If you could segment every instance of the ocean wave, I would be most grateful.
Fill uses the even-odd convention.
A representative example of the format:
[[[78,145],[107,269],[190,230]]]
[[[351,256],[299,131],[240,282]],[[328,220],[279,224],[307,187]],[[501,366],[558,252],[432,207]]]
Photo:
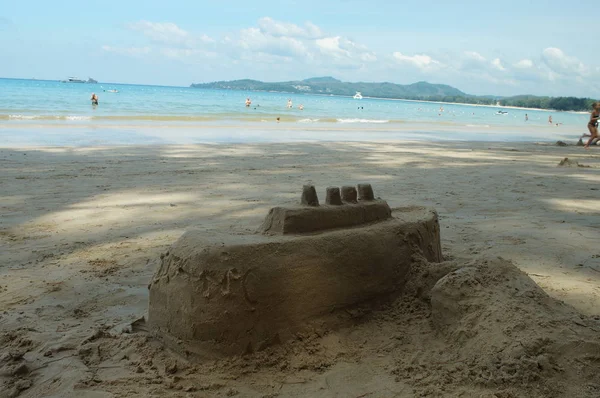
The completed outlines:
[[[15,115],[8,115],[8,119],[11,120],[31,120],[39,118],[39,116],[35,115],[21,115],[17,114]]]
[[[304,118],[306,119],[301,119],[296,122],[300,123],[312,123],[317,122],[321,119],[316,119]]]
[[[94,118],[91,116],[81,116],[73,115],[75,116],[52,115],[30,115],[14,114],[9,115],[0,115],[0,119],[9,120],[69,120],[71,121],[90,120]]]
[[[79,121],[90,120],[94,117],[90,116],[65,116],[64,119],[66,120]]]
[[[491,125],[483,124],[485,125],[473,124],[468,124],[464,126],[469,127],[478,127],[489,128],[490,126]]]
[[[371,123],[380,124],[387,123],[391,122],[389,120],[369,119],[350,118],[348,119],[337,119],[338,124],[339,123]]]

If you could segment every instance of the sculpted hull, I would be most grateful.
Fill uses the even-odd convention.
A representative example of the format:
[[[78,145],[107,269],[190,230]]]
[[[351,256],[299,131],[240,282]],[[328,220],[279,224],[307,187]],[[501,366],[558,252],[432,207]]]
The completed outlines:
[[[400,208],[392,212],[384,200],[375,200],[370,185],[359,185],[358,196],[355,187],[328,188],[326,204],[320,207],[314,186],[304,186],[300,207],[278,207],[271,209],[261,227],[261,233],[245,235],[229,235],[197,230],[186,232],[161,259],[161,264],[150,285],[149,324],[154,333],[172,348],[188,356],[200,358],[251,352],[285,340],[308,328],[332,328],[344,325],[349,320],[339,310],[387,298],[402,289],[415,254],[421,254],[432,262],[442,261],[438,220],[435,210],[420,207]]]

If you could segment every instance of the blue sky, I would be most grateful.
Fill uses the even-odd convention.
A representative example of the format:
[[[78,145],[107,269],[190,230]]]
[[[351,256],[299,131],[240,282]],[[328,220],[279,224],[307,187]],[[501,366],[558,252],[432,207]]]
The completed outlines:
[[[329,1],[208,1],[104,0],[100,2],[3,0],[0,9],[0,76],[48,79],[61,79],[68,76],[93,77],[100,81],[187,86],[191,83],[248,78],[271,81],[292,80],[318,76],[332,76],[347,81],[388,81],[405,84],[423,80],[452,85],[468,93],[505,95],[518,94],[569,95],[599,97],[600,59],[593,36],[596,4],[588,1],[506,1],[498,2],[470,1],[368,1],[347,0]]]

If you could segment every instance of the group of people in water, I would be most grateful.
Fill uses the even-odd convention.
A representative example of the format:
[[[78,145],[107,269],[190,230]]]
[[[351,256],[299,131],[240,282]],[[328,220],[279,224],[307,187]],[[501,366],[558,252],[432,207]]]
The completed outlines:
[[[251,107],[252,103],[251,99],[248,96],[245,102],[245,106],[248,108]],[[288,99],[287,103],[287,107],[288,109],[292,109],[293,107],[293,103],[291,99]],[[298,107],[298,110],[304,110],[304,107],[301,103]],[[279,124],[280,121],[280,117],[279,117],[276,119]],[[259,105],[258,105],[253,109],[258,109],[256,108],[261,106]]]
[[[594,102],[592,105],[592,110],[590,119],[587,125],[590,135],[584,134],[580,140],[581,141],[583,137],[590,137],[584,146],[584,148],[588,149],[592,143],[596,142],[600,139],[598,129],[600,118],[600,102]],[[93,92],[90,99],[93,106],[97,106],[99,102],[98,96]],[[288,98],[287,105],[287,109],[292,109],[293,105],[292,100]],[[250,107],[252,103],[251,99],[248,97],[245,102],[245,107]],[[553,124],[552,116],[550,115],[548,119],[548,124]],[[299,111],[305,109],[301,103],[298,107]],[[525,121],[529,120],[528,114],[525,114]],[[440,113],[443,112],[443,107],[440,107]],[[278,117],[276,122],[280,122],[280,118]],[[258,108],[261,105],[257,105]],[[362,107],[358,108],[362,110]]]

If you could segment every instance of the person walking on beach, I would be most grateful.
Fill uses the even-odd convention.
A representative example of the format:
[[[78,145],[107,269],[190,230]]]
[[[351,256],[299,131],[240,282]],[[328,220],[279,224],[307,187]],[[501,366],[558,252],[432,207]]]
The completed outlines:
[[[98,105],[98,96],[94,93],[92,93],[91,100],[92,105]]]
[[[595,102],[591,105],[593,109],[587,126],[591,136],[587,142],[584,147],[585,149],[589,149],[590,145],[593,143],[594,139],[598,138],[598,127],[600,115],[600,103]]]

